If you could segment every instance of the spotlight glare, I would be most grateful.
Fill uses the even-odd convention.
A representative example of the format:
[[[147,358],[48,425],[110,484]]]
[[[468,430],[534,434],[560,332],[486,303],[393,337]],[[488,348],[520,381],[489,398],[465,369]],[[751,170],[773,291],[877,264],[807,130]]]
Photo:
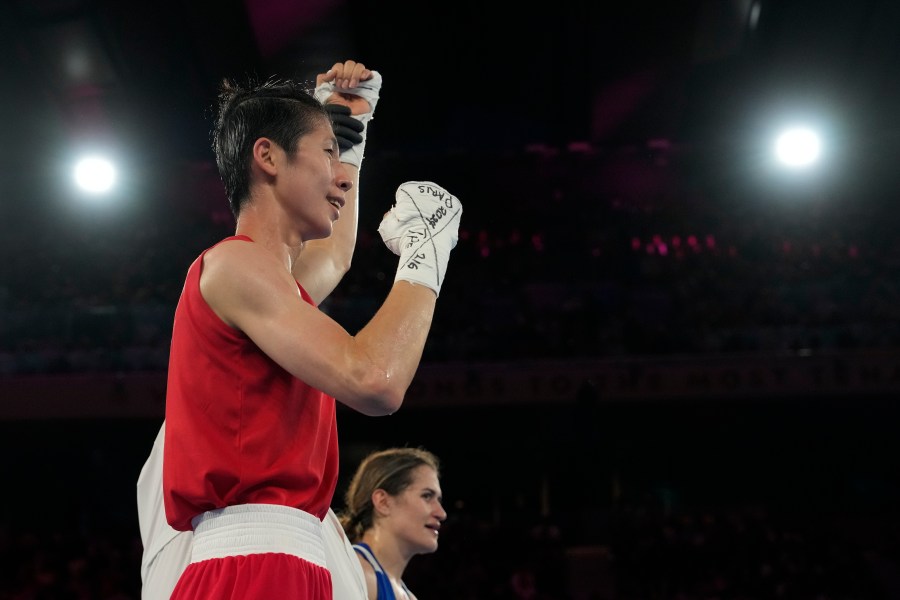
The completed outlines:
[[[114,185],[116,178],[116,173],[113,165],[109,160],[99,157],[89,157],[81,160],[76,164],[74,174],[76,183],[81,189],[90,193],[99,194],[109,191]]]
[[[811,165],[818,159],[821,149],[819,137],[814,131],[804,128],[795,128],[786,131],[777,138],[775,150],[778,158],[783,164],[792,167],[803,167]]]

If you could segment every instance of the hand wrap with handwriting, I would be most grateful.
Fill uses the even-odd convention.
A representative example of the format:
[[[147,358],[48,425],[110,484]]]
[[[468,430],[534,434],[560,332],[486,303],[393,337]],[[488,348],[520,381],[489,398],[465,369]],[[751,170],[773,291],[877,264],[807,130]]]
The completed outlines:
[[[429,287],[438,295],[443,282],[451,250],[456,246],[463,204],[458,199],[440,186],[432,182],[410,181],[399,186],[395,195],[395,204],[385,215],[378,230],[388,248],[400,257],[395,280],[405,280]]]

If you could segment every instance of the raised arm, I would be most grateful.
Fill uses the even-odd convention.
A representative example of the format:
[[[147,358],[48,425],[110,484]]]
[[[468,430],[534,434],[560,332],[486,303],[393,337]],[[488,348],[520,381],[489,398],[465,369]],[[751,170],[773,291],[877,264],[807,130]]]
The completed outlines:
[[[387,246],[400,257],[395,281],[385,301],[366,326],[353,336],[327,315],[302,300],[291,277],[276,256],[258,244],[236,241],[222,243],[207,254],[201,286],[204,298],[226,323],[244,332],[272,359],[302,381],[331,395],[341,402],[362,413],[373,416],[391,414],[399,408],[419,365],[451,251],[456,243],[462,207],[458,199],[439,186],[429,182],[408,182],[398,187],[394,205],[386,215],[379,230]]]
[[[349,60],[336,63],[326,72],[317,75],[315,96],[328,108],[332,118],[332,123],[341,151],[341,161],[345,164],[354,186],[345,195],[346,204],[341,210],[341,218],[334,223],[332,235],[327,238],[308,241],[292,266],[293,275],[317,304],[321,303],[335,288],[350,268],[357,238],[358,223],[359,173],[362,162],[368,125],[373,117],[382,82],[380,74],[355,61]]]

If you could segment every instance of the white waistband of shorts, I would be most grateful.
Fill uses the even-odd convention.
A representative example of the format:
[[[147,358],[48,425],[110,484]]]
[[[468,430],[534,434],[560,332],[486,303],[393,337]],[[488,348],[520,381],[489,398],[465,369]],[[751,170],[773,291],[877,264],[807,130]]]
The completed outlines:
[[[321,521],[313,515],[301,510],[281,505],[259,504],[244,504],[208,511],[197,516],[192,521],[194,531],[191,564],[214,558],[264,553],[282,553],[295,556],[325,568],[325,553]]]

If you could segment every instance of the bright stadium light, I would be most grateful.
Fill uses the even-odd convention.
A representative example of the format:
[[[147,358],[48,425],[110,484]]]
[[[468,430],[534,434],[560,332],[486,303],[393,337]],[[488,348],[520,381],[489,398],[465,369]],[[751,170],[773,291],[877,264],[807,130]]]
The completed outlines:
[[[789,167],[798,168],[810,166],[816,162],[821,152],[821,142],[817,133],[809,128],[798,127],[786,130],[777,137],[775,144],[775,153],[780,162]]]
[[[102,194],[111,190],[116,182],[116,171],[112,162],[104,158],[97,156],[82,158],[75,164],[74,175],[76,184],[84,191],[93,194]]]

